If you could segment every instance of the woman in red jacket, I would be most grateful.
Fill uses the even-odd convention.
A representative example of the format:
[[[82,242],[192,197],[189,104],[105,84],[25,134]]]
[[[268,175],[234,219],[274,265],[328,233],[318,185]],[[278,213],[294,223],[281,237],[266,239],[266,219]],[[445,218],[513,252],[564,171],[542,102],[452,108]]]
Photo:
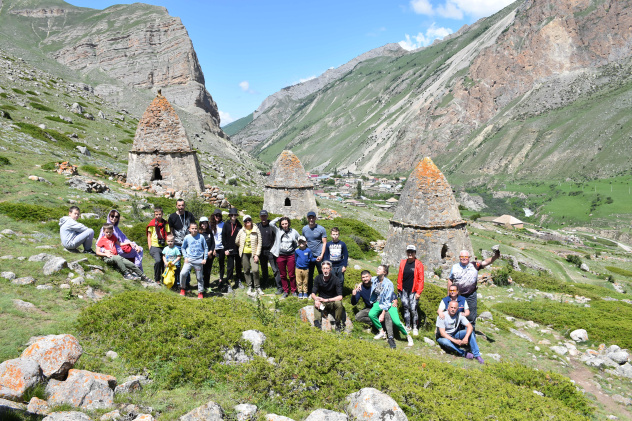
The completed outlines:
[[[416,259],[416,247],[413,245],[408,245],[406,249],[407,255],[407,259],[401,259],[398,276],[397,287],[402,303],[404,311],[404,318],[407,331],[411,331],[411,320],[413,336],[418,336],[418,315],[417,308],[418,300],[424,288],[424,267],[421,261]]]

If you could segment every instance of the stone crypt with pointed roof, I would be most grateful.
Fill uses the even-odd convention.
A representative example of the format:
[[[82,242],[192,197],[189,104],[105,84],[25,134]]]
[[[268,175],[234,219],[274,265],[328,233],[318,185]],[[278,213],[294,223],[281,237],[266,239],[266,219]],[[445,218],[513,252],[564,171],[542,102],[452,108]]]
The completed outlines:
[[[306,215],[310,211],[317,212],[317,207],[313,189],[314,187],[298,157],[289,150],[284,150],[277,159],[273,166],[265,186],[263,208],[269,212],[279,214],[293,218],[300,218]]]
[[[446,268],[457,262],[460,250],[468,250],[472,256],[472,247],[466,228],[466,221],[462,219],[451,187],[445,177],[429,157],[425,157],[414,169],[405,185],[390,225],[382,263],[397,268],[401,259],[406,258],[406,246],[413,243],[417,248],[416,257],[421,260],[427,269]]]
[[[127,182],[134,185],[152,185],[166,189],[170,188],[177,191],[200,192],[204,190],[200,167],[196,153],[192,148],[184,128],[175,110],[159,90],[158,94],[146,110],[139,122],[132,147],[129,153],[127,177]]]

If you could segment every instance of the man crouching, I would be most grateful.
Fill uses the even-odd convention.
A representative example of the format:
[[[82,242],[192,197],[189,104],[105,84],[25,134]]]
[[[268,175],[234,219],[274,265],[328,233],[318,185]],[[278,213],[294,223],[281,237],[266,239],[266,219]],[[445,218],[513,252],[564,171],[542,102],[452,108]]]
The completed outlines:
[[[475,358],[480,364],[484,364],[484,360],[481,356],[476,340],[472,325],[462,313],[458,311],[459,305],[457,301],[450,301],[444,318],[437,317],[436,325],[439,331],[437,340],[441,347],[448,352],[454,352],[468,359]],[[469,346],[471,352],[467,352],[460,348]]]

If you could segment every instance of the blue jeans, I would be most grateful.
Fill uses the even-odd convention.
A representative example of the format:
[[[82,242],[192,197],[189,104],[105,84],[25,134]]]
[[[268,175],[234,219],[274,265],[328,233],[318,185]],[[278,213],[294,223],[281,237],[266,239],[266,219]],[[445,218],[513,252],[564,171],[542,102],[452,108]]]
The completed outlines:
[[[465,356],[466,351],[458,347],[452,342],[448,338],[441,337],[436,340],[446,351],[452,351],[456,353],[461,356]],[[481,355],[476,340],[474,332],[470,336],[468,345],[475,358]],[[462,339],[466,336],[467,330],[461,330],[450,336],[456,339]]]

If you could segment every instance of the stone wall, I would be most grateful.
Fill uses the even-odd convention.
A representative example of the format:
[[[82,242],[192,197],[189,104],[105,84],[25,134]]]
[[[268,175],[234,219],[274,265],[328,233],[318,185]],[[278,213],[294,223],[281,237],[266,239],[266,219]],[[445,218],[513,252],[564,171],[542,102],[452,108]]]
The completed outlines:
[[[455,227],[428,229],[421,229],[391,222],[387,236],[382,263],[391,266],[393,272],[398,271],[400,260],[406,258],[406,246],[413,243],[417,248],[416,256],[424,265],[427,270],[432,270],[440,267],[446,270],[458,261],[459,252],[464,249],[469,251],[473,255],[472,246],[464,223]]]
[[[159,153],[151,154],[134,152],[130,152],[127,178],[127,182],[133,185],[141,186],[146,183],[151,186],[155,168],[159,169],[163,184],[168,185],[175,190],[202,192],[204,189],[200,167],[197,157],[196,152],[182,153]]]
[[[310,211],[318,212],[314,194],[312,188],[294,189],[278,189],[266,187],[264,194],[264,203],[263,208],[269,212],[279,214],[293,218],[300,218],[306,215]],[[291,206],[285,206],[286,199],[290,200]]]

